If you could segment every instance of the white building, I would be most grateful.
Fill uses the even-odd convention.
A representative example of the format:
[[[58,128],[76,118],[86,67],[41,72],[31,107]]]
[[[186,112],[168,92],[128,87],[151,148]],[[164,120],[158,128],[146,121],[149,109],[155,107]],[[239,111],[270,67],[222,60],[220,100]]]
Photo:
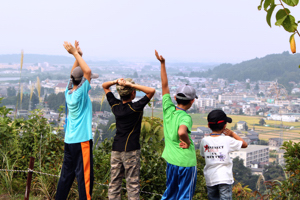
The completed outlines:
[[[249,167],[253,167],[253,164],[269,162],[269,148],[268,146],[260,145],[248,145],[248,147],[246,148],[242,148],[238,151],[237,151],[230,153],[230,158],[233,159],[237,157],[243,159],[244,165],[244,166]]]
[[[216,106],[216,100],[211,98],[198,98],[200,99],[195,99],[194,105],[195,103],[196,107],[200,108],[207,107],[211,107],[215,108]]]
[[[55,86],[54,90],[55,94],[57,94],[63,92],[64,93],[68,84],[69,83],[59,83]]]
[[[228,100],[235,101],[242,101],[244,97],[245,96],[239,95],[219,95],[218,98],[219,102],[230,101]]]
[[[281,115],[277,114],[273,114],[268,117],[266,118],[269,120],[281,121],[288,122],[295,122],[299,120],[300,115],[298,114],[299,115],[295,114],[283,114]]]

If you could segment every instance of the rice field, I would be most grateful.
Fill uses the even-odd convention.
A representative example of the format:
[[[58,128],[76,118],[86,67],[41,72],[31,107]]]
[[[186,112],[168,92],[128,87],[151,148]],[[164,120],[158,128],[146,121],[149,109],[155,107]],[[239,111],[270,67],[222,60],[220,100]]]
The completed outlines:
[[[242,121],[246,121],[250,131],[252,129],[259,133],[259,138],[262,140],[267,140],[270,138],[275,138],[280,137],[281,132],[282,134],[282,138],[285,140],[291,140],[295,142],[300,142],[300,122],[282,122],[282,124],[285,128],[285,126],[289,127],[293,126],[295,128],[291,129],[279,128],[272,127],[281,125],[281,121],[277,121],[265,120],[267,126],[258,126],[259,122],[259,120],[263,117],[261,116],[254,116],[234,115],[228,115],[233,119],[233,123],[228,125],[228,129],[234,126],[236,122]],[[191,116],[193,121],[193,130],[196,130],[197,127],[202,126],[206,127],[207,125],[207,119],[206,121],[207,114],[201,114],[197,113],[197,114],[190,113]],[[163,116],[162,109],[160,108],[155,108],[153,111],[153,116],[156,117],[162,118]],[[144,116],[152,116],[152,110],[148,108],[149,109],[145,109]]]

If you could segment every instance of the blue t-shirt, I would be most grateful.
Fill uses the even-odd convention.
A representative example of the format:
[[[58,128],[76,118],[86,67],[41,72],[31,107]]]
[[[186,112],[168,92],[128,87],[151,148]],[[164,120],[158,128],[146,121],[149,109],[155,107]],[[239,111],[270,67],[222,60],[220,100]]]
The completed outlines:
[[[65,136],[65,143],[78,143],[88,141],[92,139],[92,104],[88,94],[88,92],[91,88],[88,80],[83,77],[81,82],[76,89],[72,92],[72,81],[70,80],[65,92],[65,96],[68,109],[68,115],[67,126]]]

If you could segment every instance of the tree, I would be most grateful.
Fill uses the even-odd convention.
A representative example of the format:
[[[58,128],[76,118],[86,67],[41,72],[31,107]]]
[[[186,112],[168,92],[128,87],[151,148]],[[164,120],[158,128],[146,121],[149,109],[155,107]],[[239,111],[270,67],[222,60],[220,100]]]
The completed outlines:
[[[90,95],[93,96],[98,96],[96,95],[101,96],[99,95],[103,94],[103,89],[99,87],[101,86],[97,85],[96,88],[92,88],[90,91]]]
[[[251,169],[244,166],[243,161],[243,159],[241,159],[238,157],[237,157],[233,159],[233,171],[234,177],[236,181],[235,184],[239,182],[240,183],[244,186],[249,185],[249,187],[251,190],[255,190],[256,186],[256,183],[258,179],[258,175],[252,175]]]
[[[250,89],[250,83],[247,83],[246,85],[246,89]]]
[[[285,180],[285,174],[282,166],[278,165],[273,162],[273,163],[269,165],[265,165],[263,172],[264,177],[266,181],[272,181],[277,180],[281,181]]]
[[[262,117],[259,121],[259,124],[262,126],[264,126],[266,123],[264,119]]]
[[[259,10],[261,10],[262,6],[267,13],[266,20],[269,26],[271,27],[271,18],[274,10],[277,6],[281,6],[282,8],[277,11],[276,16],[276,21],[275,25],[280,26],[281,26],[288,32],[293,33],[290,37],[291,52],[296,53],[294,36],[297,32],[298,36],[300,36],[300,34],[297,29],[299,20],[297,24],[294,16],[290,14],[290,10],[285,6],[287,5],[293,7],[298,5],[299,1],[299,0],[279,0],[279,4],[276,4],[275,0],[261,0],[261,2],[259,6],[258,7]],[[281,3],[283,1],[285,4]]]
[[[14,87],[8,87],[7,90],[7,96],[10,97],[16,96],[16,91]]]
[[[133,78],[138,78],[138,74],[137,71],[135,71],[132,77]]]
[[[259,90],[258,82],[255,86],[254,90]]]
[[[300,188],[299,184],[300,176],[300,142],[296,143],[291,141],[285,141],[282,148],[286,151],[284,154],[286,165],[285,165],[283,181],[275,180],[276,176],[272,176],[272,173],[270,173],[269,178],[271,178],[271,181],[266,181],[267,189],[267,193],[266,195],[268,199],[274,199],[278,198],[279,195],[281,199],[300,199]],[[282,174],[282,173],[277,170],[278,175],[277,175],[279,179]]]
[[[61,105],[65,106],[65,94],[61,92],[62,93],[55,94],[51,94],[48,96],[47,97],[47,102],[49,106],[49,108],[53,110],[58,111],[58,110]]]
[[[239,115],[243,115],[244,114],[242,109],[239,110]]]

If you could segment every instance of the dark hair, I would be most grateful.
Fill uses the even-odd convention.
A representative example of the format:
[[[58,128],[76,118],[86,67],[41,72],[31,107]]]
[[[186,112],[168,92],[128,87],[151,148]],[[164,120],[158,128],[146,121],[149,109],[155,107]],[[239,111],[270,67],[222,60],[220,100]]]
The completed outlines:
[[[73,76],[71,74],[71,77],[73,85],[79,85],[81,81],[82,80],[75,80]]]
[[[189,104],[191,100],[184,100],[177,98],[176,97],[176,101],[178,105],[185,105]],[[186,97],[184,94],[180,93],[179,93],[175,96]]]
[[[126,101],[130,99],[131,97],[131,95],[132,93],[129,94],[124,96],[120,96],[121,100]]]
[[[225,124],[227,123],[225,122],[221,122],[223,123],[215,124],[209,124],[209,128],[213,131],[219,131],[223,129]]]

